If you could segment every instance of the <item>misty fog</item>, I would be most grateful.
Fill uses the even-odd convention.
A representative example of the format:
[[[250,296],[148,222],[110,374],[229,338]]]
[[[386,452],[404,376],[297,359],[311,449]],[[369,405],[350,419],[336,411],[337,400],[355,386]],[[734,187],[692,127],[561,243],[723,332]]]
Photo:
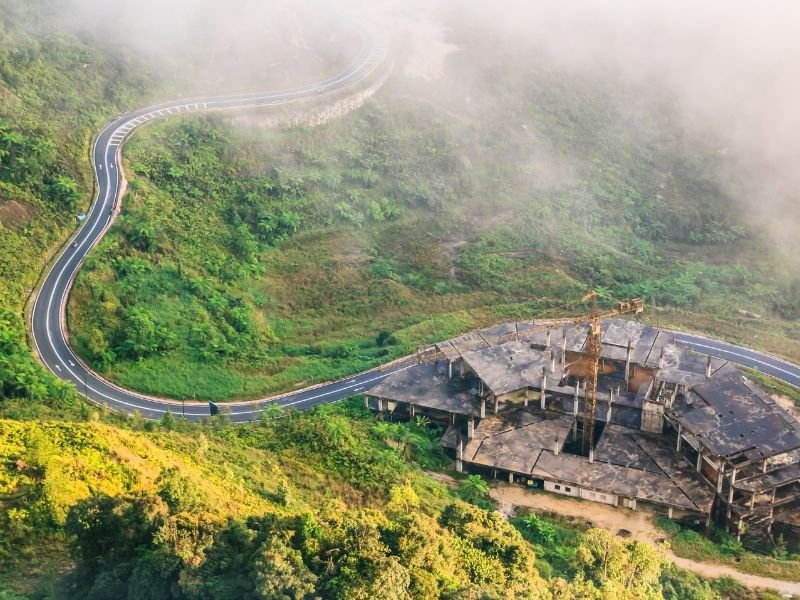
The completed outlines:
[[[800,192],[800,40],[800,3],[787,0],[764,3],[714,0],[705,2],[582,1],[578,2],[458,0],[431,2],[309,2],[242,0],[223,2],[212,0],[71,0],[59,3],[62,19],[77,29],[133,51],[170,77],[179,76],[184,65],[193,76],[179,89],[218,93],[302,84],[340,70],[358,51],[358,35],[350,24],[354,19],[390,32],[395,50],[395,85],[407,85],[410,94],[434,94],[441,109],[459,111],[468,103],[475,110],[491,110],[492,90],[485,66],[514,71],[525,56],[535,55],[566,76],[587,75],[641,90],[637,103],[663,103],[680,116],[680,128],[718,154],[722,182],[744,212],[744,221],[762,224],[787,255],[796,257]],[[457,59],[466,45],[474,45],[487,54],[479,67]],[[570,177],[568,163],[541,167],[543,176]],[[622,118],[642,108],[633,104],[614,108]],[[520,68],[517,75],[522,83],[528,74]]]

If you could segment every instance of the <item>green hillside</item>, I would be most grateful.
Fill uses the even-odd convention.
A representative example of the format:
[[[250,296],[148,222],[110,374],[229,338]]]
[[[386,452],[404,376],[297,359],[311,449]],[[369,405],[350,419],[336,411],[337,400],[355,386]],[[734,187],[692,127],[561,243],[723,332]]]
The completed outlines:
[[[483,509],[485,482],[467,477],[456,492],[426,476],[419,468],[442,468],[443,458],[437,443],[439,433],[422,421],[410,424],[378,423],[355,402],[247,426],[233,426],[220,419],[195,427],[168,417],[158,425],[129,422],[0,422],[0,598],[146,598],[150,599],[301,598],[483,598],[755,598],[730,581],[706,583],[666,565],[654,546],[618,541],[602,530],[572,530],[547,519],[521,519],[515,528],[497,513]]]
[[[471,102],[451,79],[419,86],[398,74],[364,109],[319,129],[276,132],[260,128],[258,112],[233,123],[222,117],[197,117],[156,124],[139,133],[125,152],[130,184],[121,218],[81,271],[69,310],[71,341],[101,372],[132,387],[182,397],[225,399],[253,396],[342,375],[383,362],[426,343],[499,320],[580,309],[574,301],[589,284],[616,296],[643,294],[660,306],[653,318],[736,336],[760,334],[760,345],[800,358],[795,333],[797,282],[735,213],[715,179],[715,155],[677,132],[663,105],[620,120],[609,107],[637,92],[552,71],[531,59],[525,84],[483,64],[479,45],[452,58],[449,68],[458,70],[462,61],[494,74],[469,84]],[[772,598],[726,580],[704,581],[665,562],[661,549],[534,514],[507,521],[492,509],[483,480],[452,473],[438,441],[442,433],[423,419],[410,423],[377,422],[356,399],[301,414],[270,408],[264,422],[233,427],[223,415],[193,426],[168,414],[159,424],[97,411],[38,365],[27,343],[23,308],[46,262],[73,230],[91,198],[92,178],[87,159],[92,136],[112,115],[147,102],[165,88],[126,51],[64,31],[53,18],[56,0],[0,0],[0,600],[41,599],[383,598],[724,599]],[[738,316],[740,309],[763,314],[762,320]]]
[[[785,259],[772,253],[761,232],[752,228],[722,184],[722,160],[706,143],[684,132],[666,104],[655,102],[624,116],[615,110],[648,90],[618,88],[616,82],[567,76],[531,60],[523,66],[530,79],[520,84],[513,70],[493,73],[492,110],[446,104],[444,93],[461,68],[453,58],[453,78],[408,92],[414,83],[397,77],[361,110],[320,128],[277,131],[257,127],[259,112],[232,120],[216,116],[177,119],[147,127],[125,148],[126,168],[131,183],[120,220],[78,277],[68,316],[77,349],[96,369],[125,386],[173,397],[219,400],[256,397],[356,372],[471,328],[506,320],[583,311],[576,301],[590,287],[616,298],[643,296],[648,303],[647,317],[655,323],[693,328],[797,358],[798,278]],[[456,55],[480,64],[481,46]]]
[[[54,26],[49,3],[45,1],[27,2],[4,0],[0,4],[0,400],[13,397],[63,398],[70,394],[36,364],[24,340],[23,307],[50,255],[77,226],[76,215],[87,208],[93,191],[93,179],[88,158],[89,145],[93,134],[114,114],[142,103],[154,81],[129,60],[118,54],[98,50],[91,42],[59,30]]]

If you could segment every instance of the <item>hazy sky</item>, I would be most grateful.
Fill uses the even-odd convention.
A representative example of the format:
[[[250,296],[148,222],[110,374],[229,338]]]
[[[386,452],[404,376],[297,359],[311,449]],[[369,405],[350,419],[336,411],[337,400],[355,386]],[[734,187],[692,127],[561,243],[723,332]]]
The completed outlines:
[[[150,56],[165,56],[173,67],[185,62],[203,73],[200,84],[247,88],[249,80],[267,84],[301,83],[343,66],[356,48],[356,35],[339,25],[333,15],[365,15],[403,42],[399,73],[429,81],[443,76],[448,55],[459,50],[451,43],[453,30],[501,31],[507,46],[497,52],[534,51],[567,72],[606,72],[658,92],[676,108],[687,128],[708,140],[731,167],[731,190],[751,219],[764,221],[784,249],[799,255],[800,209],[800,3],[795,0],[750,1],[732,0],[675,1],[617,0],[574,0],[568,3],[552,0],[447,0],[416,2],[407,0],[314,2],[285,0],[63,0],[64,17],[78,27],[121,41]]]

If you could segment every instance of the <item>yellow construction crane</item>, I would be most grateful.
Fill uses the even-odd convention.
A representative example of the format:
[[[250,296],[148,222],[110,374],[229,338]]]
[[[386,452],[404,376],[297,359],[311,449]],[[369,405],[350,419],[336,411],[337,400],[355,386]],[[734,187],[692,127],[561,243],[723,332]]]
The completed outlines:
[[[640,314],[644,308],[644,301],[641,297],[618,303],[617,308],[602,312],[598,309],[597,302],[598,293],[593,290],[584,296],[580,301],[584,302],[591,301],[591,311],[589,315],[572,320],[573,324],[582,324],[588,322],[590,327],[587,337],[584,354],[589,363],[589,372],[586,378],[585,395],[585,403],[583,417],[582,452],[587,455],[593,443],[596,408],[596,398],[601,350],[601,331],[600,320],[606,318],[628,313]]]

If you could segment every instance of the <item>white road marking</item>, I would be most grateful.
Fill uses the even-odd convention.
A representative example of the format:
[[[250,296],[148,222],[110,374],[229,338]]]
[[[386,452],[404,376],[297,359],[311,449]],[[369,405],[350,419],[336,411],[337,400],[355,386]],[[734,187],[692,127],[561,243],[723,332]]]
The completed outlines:
[[[70,360],[66,361],[68,362],[70,366],[74,367],[76,366],[74,362]]]
[[[797,373],[787,370],[770,363],[752,357],[741,353],[716,347],[716,346],[704,344],[688,340],[684,340],[684,343],[689,343],[695,346],[705,348],[719,352],[746,359],[753,362],[766,366],[770,368],[788,375],[796,379],[800,379]]]
[[[361,66],[348,68],[337,77],[317,85],[302,87],[287,93],[246,95],[235,97],[220,97],[215,103],[217,108],[243,108],[249,105],[257,105],[265,102],[276,103],[286,100],[319,93],[328,89],[341,82],[362,77],[366,74],[363,68],[368,62],[362,60]],[[120,145],[126,136],[137,125],[163,115],[165,110],[172,115],[172,110],[161,109],[138,117],[132,121],[128,121],[113,132],[110,140],[106,145],[106,153]],[[50,318],[55,297],[68,263],[64,263],[57,276],[49,297],[45,317],[45,329],[50,347],[57,358],[61,360],[60,351],[56,349],[52,335]],[[156,408],[151,408],[114,398],[87,385],[98,396],[111,400],[110,404],[123,405],[148,412],[161,413],[166,411]],[[290,403],[289,405],[312,401],[318,398],[350,389],[352,385],[334,389],[330,391]],[[101,220],[95,220],[86,239],[79,245],[79,251],[88,241],[90,246],[97,240],[90,241],[95,230],[101,224]],[[177,112],[193,110],[200,110],[200,103],[194,103],[192,108],[186,104],[173,107]],[[65,292],[60,299],[60,311],[58,315],[58,330],[60,330],[66,298]],[[153,402],[152,399],[132,393],[120,388],[120,393],[147,402]],[[96,199],[95,206],[106,206],[111,188],[107,186],[103,200]],[[109,124],[95,140],[93,154],[97,155],[97,141],[115,124]],[[375,381],[386,377],[395,371],[383,373],[362,383]],[[207,416],[207,411],[185,413],[190,416]],[[234,415],[246,415],[256,411],[233,412]],[[64,367],[79,381],[79,376],[68,367]],[[202,109],[209,109],[209,102],[202,102]],[[163,402],[169,406],[175,407],[179,403]],[[45,280],[49,278],[56,266],[54,265]],[[60,372],[62,367],[55,363],[55,368]],[[34,313],[39,298],[34,301]],[[34,335],[34,344],[38,347],[38,342]],[[114,168],[114,164],[109,162],[109,169]],[[98,168],[102,171],[103,165],[99,163]],[[70,360],[69,364],[74,367],[75,363]],[[69,274],[70,278],[74,276],[74,272]]]

